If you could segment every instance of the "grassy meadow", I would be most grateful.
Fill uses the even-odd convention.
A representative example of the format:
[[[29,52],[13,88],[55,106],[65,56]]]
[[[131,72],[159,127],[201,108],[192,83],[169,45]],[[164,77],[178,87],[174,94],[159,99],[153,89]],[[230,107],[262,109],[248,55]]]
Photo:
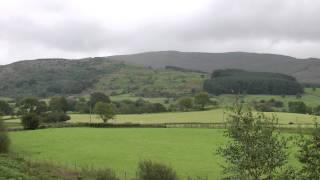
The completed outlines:
[[[169,123],[222,123],[226,122],[228,115],[228,111],[224,109],[214,109],[212,110],[203,111],[181,112],[152,113],[146,114],[136,114],[116,115],[114,119],[108,122],[115,123],[135,123],[146,124]],[[271,116],[275,115],[278,119],[279,124],[284,125],[287,127],[291,127],[296,128],[298,125],[302,127],[309,127],[313,126],[315,120],[320,123],[320,117],[303,114],[290,113],[280,112],[265,112],[266,116]],[[66,121],[69,123],[90,122],[90,114],[73,114],[69,114],[72,120]],[[8,116],[5,122],[8,128],[12,128],[21,127],[20,120],[16,118],[12,119]],[[91,123],[101,123],[103,122],[98,115],[92,114],[91,117]]]
[[[204,111],[182,112],[155,113],[145,114],[138,114],[120,115],[116,115],[114,120],[109,121],[115,123],[139,123],[143,124],[162,123],[191,123],[189,122],[198,123],[222,123],[226,121],[229,112],[223,109],[216,109],[212,110]],[[300,114],[279,112],[269,112],[265,115],[270,116],[275,115],[279,120],[279,124],[288,125],[288,127],[298,127],[295,125],[308,126],[313,126],[315,118],[320,123],[320,117],[311,116],[311,115]],[[71,118],[72,119],[67,122],[71,123],[80,122],[90,122],[90,114],[70,114]],[[97,123],[100,122],[104,122],[96,115],[91,115],[91,122]]]
[[[98,168],[113,168],[120,176],[126,172],[130,176],[134,176],[137,164],[141,160],[150,159],[168,164],[177,170],[178,174],[185,180],[188,176],[200,176],[204,177],[208,176],[210,180],[218,179],[222,176],[220,164],[223,164],[223,158],[216,154],[217,147],[218,148],[228,141],[223,135],[223,130],[217,129],[167,128],[160,129],[156,128],[144,128],[140,129],[130,128],[101,129],[97,128],[61,128],[59,129],[50,129],[30,131],[16,132],[9,133],[12,140],[12,149],[17,152],[34,161],[48,161],[64,165],[71,168],[89,167]],[[296,166],[297,162],[291,159],[290,163]]]

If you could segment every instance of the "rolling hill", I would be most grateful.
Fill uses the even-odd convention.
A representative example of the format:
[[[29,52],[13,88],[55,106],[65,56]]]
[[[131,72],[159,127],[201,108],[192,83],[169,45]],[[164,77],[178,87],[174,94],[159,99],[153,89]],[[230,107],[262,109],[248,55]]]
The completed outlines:
[[[125,94],[133,94],[137,96],[154,97],[174,97],[177,95],[181,95],[190,93],[192,89],[198,90],[202,88],[202,82],[207,75],[199,72],[183,71],[168,69],[155,69],[141,66],[126,64],[118,61],[114,61],[109,58],[100,58],[89,58],[76,60],[60,59],[45,59],[22,61],[7,65],[0,66],[0,96],[7,97],[36,96],[45,97],[57,95],[77,95],[79,94],[86,95],[94,91],[104,92],[110,95]]]
[[[282,73],[293,76],[300,82],[311,83],[320,83],[320,59],[311,58],[307,59],[299,59],[287,56],[271,54],[263,54],[240,52],[218,53],[183,52],[173,51],[162,51],[158,52],[150,52],[128,55],[111,56],[112,59],[132,63],[158,68],[168,66],[175,66],[190,69],[204,71],[210,73],[214,70],[232,68],[261,72],[271,72]]]
[[[268,54],[262,54],[238,52],[222,53],[205,53],[189,52],[167,51],[159,51],[128,55],[124,55],[78,59],[42,59],[23,61],[0,66],[0,96],[7,97],[32,96],[39,96],[44,97],[56,95],[85,95],[93,91],[101,91],[111,95],[126,94],[133,94],[138,96],[155,97],[174,97],[190,93],[192,91],[201,89],[203,82],[213,70],[222,69],[233,68],[259,72],[273,72],[282,73],[293,76],[300,82],[320,84],[320,59],[298,59],[287,56]]]

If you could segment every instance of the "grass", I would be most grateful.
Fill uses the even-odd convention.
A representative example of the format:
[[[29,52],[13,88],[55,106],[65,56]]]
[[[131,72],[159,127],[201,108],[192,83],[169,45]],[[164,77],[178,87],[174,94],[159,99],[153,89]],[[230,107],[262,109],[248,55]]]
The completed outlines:
[[[80,173],[70,170],[67,169],[63,167],[54,166],[54,165],[44,162],[39,163],[35,162],[27,161],[23,158],[20,157],[15,154],[0,154],[0,179],[13,179],[11,180],[17,179],[30,180],[45,179],[47,180],[62,179],[61,177],[65,177],[63,179],[74,180],[78,179]]]
[[[17,152],[32,160],[47,161],[64,165],[71,168],[78,167],[112,168],[121,176],[125,171],[130,176],[134,176],[137,164],[141,160],[150,159],[164,163],[169,165],[176,169],[179,175],[184,179],[188,176],[207,176],[211,179],[219,179],[222,175],[220,166],[223,162],[222,157],[216,154],[217,148],[226,143],[227,139],[223,135],[223,130],[215,129],[190,129],[184,128],[176,129],[168,128],[159,129],[151,128],[153,129],[144,128],[140,129],[128,128],[117,129],[75,128],[61,128],[59,129],[50,129],[30,131],[16,132],[9,133],[12,140],[12,149]],[[296,162],[290,160],[295,166]]]
[[[215,109],[213,110],[205,111],[183,112],[153,113],[155,114],[138,114],[122,115],[118,115],[110,122],[119,123],[139,123],[143,124],[154,123],[182,123],[195,122],[210,123],[214,123],[225,122],[228,115],[228,112],[221,109]],[[301,124],[302,126],[306,124],[314,125],[314,117],[309,115],[302,114],[288,113],[277,112],[273,113],[264,113],[269,116],[276,115],[279,119],[279,124],[284,124],[295,123],[291,126],[297,127],[295,125]],[[90,115],[86,114],[70,114],[71,118],[70,123],[75,122],[90,122]],[[92,115],[91,118],[92,122],[103,122],[97,115]],[[320,117],[316,117],[318,122],[320,122]]]

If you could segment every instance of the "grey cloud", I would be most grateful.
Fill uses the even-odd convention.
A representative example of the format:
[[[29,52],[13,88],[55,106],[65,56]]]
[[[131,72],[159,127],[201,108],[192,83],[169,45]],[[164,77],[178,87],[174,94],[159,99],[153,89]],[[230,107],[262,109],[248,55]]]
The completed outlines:
[[[121,22],[122,28],[110,22],[110,16],[107,21],[82,14],[77,9],[77,4],[70,1],[41,1],[31,0],[31,4],[26,7],[28,13],[20,13],[13,11],[7,14],[0,14],[0,49],[0,64],[8,63],[14,60],[21,59],[52,56],[60,57],[67,56],[90,56],[107,54],[130,53],[142,51],[157,50],[206,51],[210,52],[227,51],[249,51],[286,54],[299,57],[320,56],[320,24],[318,20],[320,13],[320,1],[304,0],[216,0],[197,12],[189,16],[177,16],[166,19],[156,18],[151,20],[138,22],[132,28],[129,22],[125,27],[126,22]],[[33,49],[28,52],[28,48]],[[41,48],[41,52],[36,51]],[[19,51],[22,47],[23,51]]]

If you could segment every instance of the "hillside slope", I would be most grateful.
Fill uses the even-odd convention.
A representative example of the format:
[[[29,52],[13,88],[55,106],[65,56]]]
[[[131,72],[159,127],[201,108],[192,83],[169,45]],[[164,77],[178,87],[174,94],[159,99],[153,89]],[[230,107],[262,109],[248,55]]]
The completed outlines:
[[[75,95],[79,94],[86,95],[94,91],[100,91],[109,94],[125,94],[130,93],[138,96],[157,97],[174,96],[189,93],[193,89],[201,89],[204,78],[206,78],[206,74],[195,72],[186,72],[169,69],[154,69],[141,66],[126,64],[118,61],[114,61],[108,58],[87,58],[78,60],[58,59],[43,59],[26,61],[22,61],[4,66],[0,66],[0,96],[10,97],[29,96],[39,96],[44,97],[56,95]]]
[[[245,53],[243,52],[217,53],[180,52],[176,51],[161,51],[159,52],[150,52],[137,54],[127,55],[111,56],[110,58],[127,62],[134,63],[146,66],[159,67],[172,66],[176,66],[184,68],[198,70],[208,72],[219,69],[234,68],[251,71],[266,72],[274,72],[287,74],[296,77],[299,82],[320,83],[320,59],[299,59],[287,56],[270,54]]]

